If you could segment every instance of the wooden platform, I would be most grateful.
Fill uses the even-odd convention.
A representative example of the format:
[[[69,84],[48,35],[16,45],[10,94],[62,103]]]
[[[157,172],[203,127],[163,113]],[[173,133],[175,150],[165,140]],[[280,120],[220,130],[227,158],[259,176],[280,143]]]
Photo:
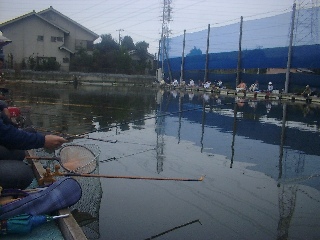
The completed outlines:
[[[62,209],[58,211],[57,215],[68,214],[70,215],[68,216],[70,217],[57,219],[58,224],[63,237],[66,240],[87,240],[87,238],[78,224],[72,215],[69,209],[65,208],[67,209]],[[30,164],[32,164],[35,176],[37,180],[41,178],[45,172],[45,170],[40,162],[35,160],[28,160]],[[34,151],[32,150],[28,151],[28,152],[30,156],[36,156]]]
[[[165,86],[165,88],[178,90],[190,92],[200,92],[213,93],[221,95],[227,95],[234,96],[251,98],[260,99],[283,100],[302,102],[309,103],[320,104],[320,98],[316,96],[306,97],[300,95],[289,93],[280,93],[276,90],[272,92],[274,93],[260,92],[236,92],[236,90],[230,89],[209,88],[197,87],[180,86],[178,87],[169,86]]]

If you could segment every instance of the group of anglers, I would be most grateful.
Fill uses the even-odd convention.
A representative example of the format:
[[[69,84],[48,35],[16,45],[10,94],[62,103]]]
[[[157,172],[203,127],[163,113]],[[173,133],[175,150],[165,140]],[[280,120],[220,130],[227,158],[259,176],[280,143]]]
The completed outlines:
[[[198,87],[202,87],[206,89],[211,88],[225,88],[223,85],[222,81],[220,80],[212,82],[208,80],[204,82],[198,81],[198,83],[197,85],[193,79],[189,79],[189,83],[183,80],[180,80],[180,82],[176,79],[175,78],[172,82],[168,83],[163,79],[160,82],[160,86],[164,86],[181,87],[190,87],[192,88],[197,86]],[[168,79],[167,82],[169,81]]]
[[[254,81],[256,82],[250,85],[249,89],[244,81],[241,81],[240,84],[237,85],[236,90],[238,92],[247,92],[245,91],[254,92],[262,92],[262,91],[259,86],[259,82],[258,81]],[[272,82],[269,82],[267,88],[265,92],[270,93],[272,93],[274,89]]]

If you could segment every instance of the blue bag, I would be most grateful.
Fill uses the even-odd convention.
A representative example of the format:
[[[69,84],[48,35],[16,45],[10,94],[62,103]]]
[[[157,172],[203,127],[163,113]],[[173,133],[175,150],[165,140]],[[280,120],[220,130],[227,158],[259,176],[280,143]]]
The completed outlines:
[[[4,205],[0,206],[0,220],[7,219],[17,215],[23,214],[38,215],[45,214],[49,214],[53,212],[70,206],[78,202],[82,195],[82,190],[80,185],[75,179],[68,177],[63,177],[47,187],[34,193],[30,193],[26,196],[20,199]]]

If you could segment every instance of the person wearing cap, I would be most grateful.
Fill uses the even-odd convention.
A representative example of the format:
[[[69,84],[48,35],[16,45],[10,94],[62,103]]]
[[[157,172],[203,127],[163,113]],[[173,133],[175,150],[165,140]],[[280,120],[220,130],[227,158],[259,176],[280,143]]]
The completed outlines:
[[[302,96],[307,97],[311,95],[311,90],[309,85],[306,85],[306,87],[304,91],[303,91],[301,95],[304,95]]]
[[[268,83],[267,92],[272,92],[273,91],[273,87],[272,82],[270,82]]]

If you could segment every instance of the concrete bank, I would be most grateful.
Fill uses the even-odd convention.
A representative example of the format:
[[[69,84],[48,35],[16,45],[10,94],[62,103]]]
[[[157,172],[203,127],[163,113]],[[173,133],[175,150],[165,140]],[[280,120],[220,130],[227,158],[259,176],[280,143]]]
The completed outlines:
[[[5,80],[11,80],[46,83],[47,82],[53,83],[88,84],[93,84],[115,86],[127,86],[125,85],[134,86],[148,86],[153,84],[156,80],[156,76],[136,75],[115,74],[95,73],[69,72],[42,72],[38,71],[22,70],[18,72],[13,70],[5,70]]]

